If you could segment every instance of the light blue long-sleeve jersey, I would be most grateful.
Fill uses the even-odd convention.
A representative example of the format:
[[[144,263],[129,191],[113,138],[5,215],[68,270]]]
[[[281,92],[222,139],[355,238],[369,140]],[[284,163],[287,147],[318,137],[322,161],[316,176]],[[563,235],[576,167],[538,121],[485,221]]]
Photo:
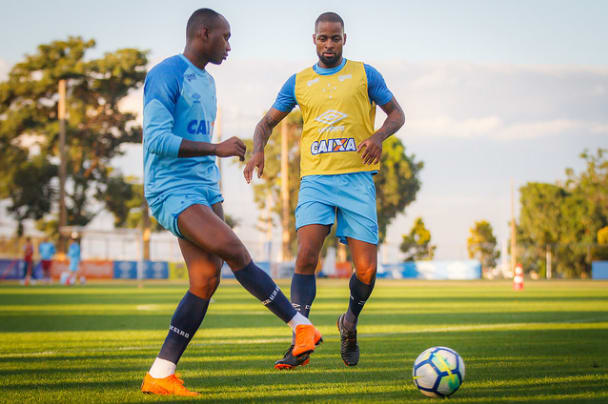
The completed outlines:
[[[68,258],[72,261],[80,261],[81,254],[80,245],[76,242],[72,242],[69,246],[67,253]]]
[[[219,179],[219,171],[215,162],[215,156],[177,157],[182,139],[211,143],[216,115],[216,95],[214,78],[208,73],[195,66],[182,54],[165,59],[148,72],[144,86],[144,122],[143,126],[144,178],[145,196],[150,204],[165,198],[176,191],[192,191],[197,187],[215,185]]]
[[[39,245],[39,250],[40,258],[43,260],[51,260],[55,254],[56,252],[54,244],[50,242],[44,242]]]

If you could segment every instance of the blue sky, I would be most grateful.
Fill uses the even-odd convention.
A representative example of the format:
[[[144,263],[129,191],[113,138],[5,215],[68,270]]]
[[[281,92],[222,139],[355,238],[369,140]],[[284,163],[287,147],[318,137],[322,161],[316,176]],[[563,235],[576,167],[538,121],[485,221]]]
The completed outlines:
[[[313,1],[297,2],[275,1],[182,1],[169,3],[165,1],[124,1],[110,0],[101,2],[57,0],[52,2],[24,0],[4,2],[0,28],[1,38],[12,38],[2,43],[2,58],[12,63],[43,41],[62,38],[69,34],[96,38],[100,51],[130,46],[150,49],[154,58],[182,50],[185,20],[193,10],[203,6],[213,8],[223,13],[233,25],[233,59],[298,60],[315,57],[309,41],[312,23],[320,12],[331,10],[341,13],[346,23],[346,31],[350,36],[349,52],[352,58],[369,60],[404,59],[412,61],[461,61],[532,64],[608,65],[608,52],[603,51],[608,33],[605,17],[608,13],[608,3],[600,0],[562,1],[558,0],[512,1],[375,1],[372,8],[369,1]]]
[[[553,182],[563,178],[565,167],[582,168],[578,155],[586,148],[608,147],[608,23],[608,1],[392,1],[360,2],[211,1],[207,2],[115,1],[94,2],[60,1],[44,3],[28,0],[4,4],[0,24],[0,37],[4,38],[0,50],[0,76],[39,44],[71,35],[97,39],[97,46],[90,56],[125,47],[149,49],[152,64],[183,50],[185,23],[192,10],[205,5],[226,15],[232,26],[232,51],[226,63],[208,68],[217,80],[219,102],[224,112],[224,136],[250,137],[257,119],[271,104],[282,83],[288,76],[316,60],[311,38],[314,19],[323,11],[337,11],[345,19],[348,38],[344,56],[368,62],[378,68],[406,112],[406,126],[398,134],[410,152],[425,162],[423,185],[415,203],[389,228],[389,242],[395,247],[416,216],[422,216],[431,229],[440,258],[464,258],[467,233],[475,220],[486,219],[492,223],[501,242],[506,240],[509,214],[509,183],[512,178],[518,187],[529,181]],[[245,188],[237,168],[229,165],[226,171],[226,211],[238,217],[251,202],[251,194],[237,200],[230,196]],[[141,174],[141,148],[129,147],[126,156],[115,163],[127,173]],[[245,239],[257,240],[254,215],[243,216],[239,232]],[[136,92],[125,103],[125,108],[141,110],[141,94]]]

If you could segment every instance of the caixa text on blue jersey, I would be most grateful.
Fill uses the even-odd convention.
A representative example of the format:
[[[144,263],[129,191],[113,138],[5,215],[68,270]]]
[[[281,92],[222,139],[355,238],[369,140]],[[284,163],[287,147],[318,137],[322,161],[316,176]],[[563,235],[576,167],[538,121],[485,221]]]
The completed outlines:
[[[211,134],[213,125],[213,122],[204,120],[193,120],[188,123],[187,128],[188,133],[193,134]]]

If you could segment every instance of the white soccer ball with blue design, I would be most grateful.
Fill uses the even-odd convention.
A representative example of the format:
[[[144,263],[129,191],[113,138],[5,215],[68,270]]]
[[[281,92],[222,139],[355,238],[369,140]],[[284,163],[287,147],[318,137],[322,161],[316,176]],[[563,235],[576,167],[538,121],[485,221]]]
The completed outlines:
[[[416,358],[413,369],[413,380],[419,390],[425,395],[431,397],[445,397],[449,396],[458,390],[464,380],[465,372],[465,366],[463,361],[459,354],[452,349],[440,346],[428,348]]]

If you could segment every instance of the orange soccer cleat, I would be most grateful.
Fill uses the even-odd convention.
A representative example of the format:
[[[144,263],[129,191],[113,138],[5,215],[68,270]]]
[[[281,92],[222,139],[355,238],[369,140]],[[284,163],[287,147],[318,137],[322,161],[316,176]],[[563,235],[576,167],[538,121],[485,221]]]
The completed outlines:
[[[312,325],[297,325],[295,332],[295,343],[292,352],[293,356],[297,356],[314,351],[315,347],[320,344],[323,340],[321,335],[319,331]]]
[[[168,395],[185,396],[196,396],[200,393],[190,391],[184,386],[184,382],[176,374],[163,378],[153,378],[148,372],[145,376],[141,386],[141,392],[148,394]]]

